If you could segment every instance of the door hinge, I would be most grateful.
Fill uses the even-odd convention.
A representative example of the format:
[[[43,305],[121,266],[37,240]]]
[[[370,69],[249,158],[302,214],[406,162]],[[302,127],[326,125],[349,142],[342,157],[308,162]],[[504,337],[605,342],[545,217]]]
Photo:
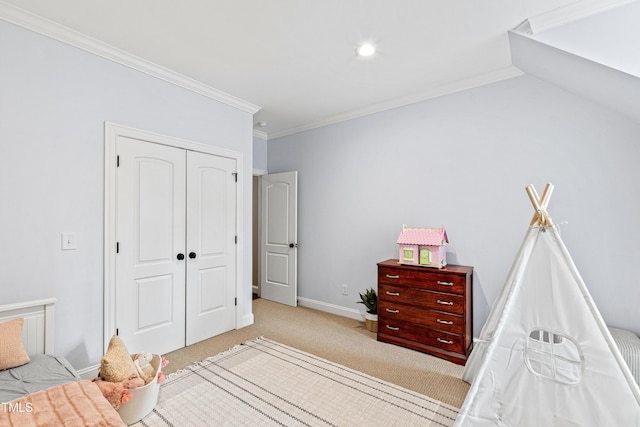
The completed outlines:
[[[237,297],[235,297],[234,305],[237,306]]]
[[[235,244],[239,243],[238,242],[238,237],[236,234],[234,241],[235,239]]]
[[[119,242],[116,242],[116,252],[118,255],[119,251]]]
[[[118,154],[117,156],[117,160],[116,164],[117,162],[116,166],[119,167],[120,165],[120,158]]]
[[[237,183],[238,177],[238,173],[234,173],[236,172],[232,173],[232,175],[234,175],[235,182]]]
[[[116,336],[120,335],[119,334],[119,330],[120,329],[116,328]]]

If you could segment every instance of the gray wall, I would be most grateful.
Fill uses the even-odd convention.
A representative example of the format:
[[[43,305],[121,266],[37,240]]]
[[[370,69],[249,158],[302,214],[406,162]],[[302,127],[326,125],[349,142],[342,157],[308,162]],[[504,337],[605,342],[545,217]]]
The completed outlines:
[[[491,305],[501,287],[534,212],[524,189],[533,183],[540,193],[547,181],[556,185],[549,210],[555,223],[568,222],[560,227],[563,239],[605,320],[610,324],[640,332],[640,274],[636,266],[640,253],[640,169],[636,166],[640,157],[640,124],[534,78],[524,76],[467,91],[269,141],[268,146],[269,173],[299,170],[299,295],[315,302],[359,310],[357,293],[376,285],[376,262],[397,256],[396,239],[403,224],[419,227],[446,227],[451,242],[448,248],[448,262],[475,266],[474,299],[474,336],[478,336]],[[341,296],[342,284],[349,285],[350,295]]]
[[[57,352],[67,357],[78,370],[99,363],[103,350],[103,263],[104,125],[105,121],[205,144],[243,152],[244,216],[243,247],[251,248],[252,115],[221,103],[0,20],[0,142],[1,146],[0,171],[2,209],[0,209],[0,304],[50,297],[57,297],[55,338]],[[251,314],[251,250],[245,250],[243,276],[245,311]],[[61,251],[61,232],[75,232],[77,236],[77,251]]]
[[[264,171],[267,170],[268,165],[267,162],[267,140],[255,135],[253,137],[253,168]]]

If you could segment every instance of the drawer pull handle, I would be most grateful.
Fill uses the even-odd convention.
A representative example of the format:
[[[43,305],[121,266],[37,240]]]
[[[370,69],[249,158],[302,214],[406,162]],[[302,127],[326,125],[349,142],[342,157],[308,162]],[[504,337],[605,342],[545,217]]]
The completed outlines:
[[[437,281],[437,284],[445,286],[453,286],[453,282]]]
[[[387,328],[394,331],[398,331],[401,329],[398,327],[394,327],[389,325],[385,325],[386,327]]]
[[[437,341],[441,343],[448,344],[453,344],[453,341],[449,340],[445,340],[440,338],[437,338]]]
[[[399,279],[400,276],[398,275],[392,275],[386,274],[386,277],[390,279]]]
[[[438,305],[439,304],[452,306],[455,303],[448,301],[437,300]]]
[[[441,324],[452,325],[453,325],[453,321],[449,321],[440,319],[437,319],[437,322]]]
[[[398,296],[401,294],[398,292],[394,292],[386,291],[386,295],[393,296]]]
[[[399,310],[397,309],[392,309],[386,308],[386,311],[390,313],[399,313]]]

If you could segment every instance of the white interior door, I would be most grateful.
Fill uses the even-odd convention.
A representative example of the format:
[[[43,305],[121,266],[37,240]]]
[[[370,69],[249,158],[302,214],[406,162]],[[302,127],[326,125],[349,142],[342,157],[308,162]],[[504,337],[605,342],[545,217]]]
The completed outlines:
[[[135,353],[142,351],[163,354],[185,346],[185,242],[186,158],[184,150],[129,138],[121,137],[116,145],[120,163],[117,172],[117,222],[116,231],[117,247],[116,264],[115,317],[118,334],[126,344],[129,351]]]
[[[190,151],[187,158],[187,253],[186,266],[187,276],[186,345],[192,344],[235,328],[236,314],[235,288],[236,276],[235,238],[236,228],[236,184],[235,180],[236,160]]]
[[[261,189],[262,227],[261,250],[262,257],[261,280],[261,297],[270,300],[297,307],[297,171],[262,176]]]

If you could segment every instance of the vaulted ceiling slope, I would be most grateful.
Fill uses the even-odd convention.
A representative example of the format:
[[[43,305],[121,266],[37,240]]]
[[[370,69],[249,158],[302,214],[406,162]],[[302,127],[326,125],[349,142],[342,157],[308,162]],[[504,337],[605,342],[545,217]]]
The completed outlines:
[[[586,22],[596,26],[597,18],[617,6],[625,7],[631,0],[487,0],[482,2],[406,0],[399,2],[384,0],[146,0],[0,0],[0,19],[21,25],[175,83],[256,114],[254,122],[267,124],[256,129],[258,135],[269,139],[474,87],[531,72],[543,78],[544,73],[521,59],[530,56],[527,45],[554,46],[558,38],[572,43],[573,56],[582,57],[576,45],[594,45],[593,41],[580,35],[573,39],[562,30]],[[377,53],[369,59],[355,56],[356,46],[365,40],[377,46]],[[596,35],[619,26],[609,21]],[[508,32],[524,22],[524,30]],[[512,55],[519,61],[512,63]]]
[[[509,33],[512,61],[514,65],[524,72],[603,105],[640,123],[640,27],[636,24],[640,18],[640,2],[634,1],[611,10],[551,29],[545,31],[544,25],[539,27],[535,19],[526,21]]]

